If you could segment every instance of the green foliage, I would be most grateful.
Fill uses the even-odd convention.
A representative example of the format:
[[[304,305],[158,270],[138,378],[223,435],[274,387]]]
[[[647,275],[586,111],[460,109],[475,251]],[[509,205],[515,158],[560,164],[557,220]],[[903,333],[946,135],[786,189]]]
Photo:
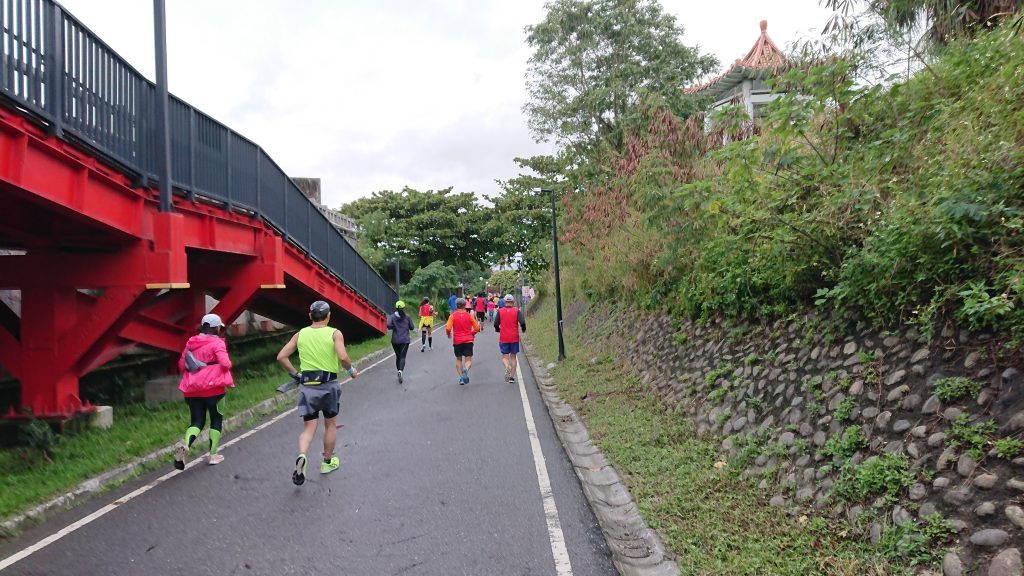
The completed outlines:
[[[587,225],[573,245],[605,269],[616,269],[602,286],[601,296],[640,295],[683,316],[706,318],[722,315],[746,319],[787,313],[818,301],[824,306],[862,314],[881,326],[916,319],[926,336],[938,317],[953,317],[973,328],[997,331],[1024,342],[1024,195],[1024,120],[1018,95],[1005,87],[1021,84],[1019,63],[1024,61],[1024,36],[1010,26],[957,41],[916,74],[879,83],[863,82],[867,70],[883,65],[858,50],[815,59],[795,67],[776,83],[789,92],[769,105],[757,131],[722,145],[722,134],[731,129],[725,120],[708,133],[699,119],[671,115],[671,106],[652,104],[648,127],[630,133],[635,142],[614,162],[595,155],[587,161],[602,164],[587,192],[567,196],[567,229]],[[589,224],[606,213],[612,231]],[[614,238],[608,245],[593,239]]]
[[[831,456],[835,459],[841,462],[845,462],[854,455],[857,451],[868,447],[868,443],[859,426],[849,426],[840,434],[834,435],[828,439],[822,449],[822,453],[827,456]]]
[[[637,107],[649,94],[663,97],[676,114],[692,112],[694,107],[689,97],[679,89],[712,70],[716,63],[714,58],[682,43],[683,30],[656,0],[555,0],[545,5],[546,13],[542,22],[526,27],[527,43],[533,50],[527,75],[529,100],[524,107],[531,130],[538,140],[553,138],[560,144],[588,148],[604,146],[621,152],[625,144],[625,133]]]
[[[993,450],[996,456],[1007,460],[1011,460],[1024,453],[1024,442],[1018,439],[1012,438],[1002,438],[994,442]]]
[[[492,274],[486,283],[490,286],[495,286],[502,295],[510,293],[514,295],[520,278],[520,273],[516,270],[502,270]]]
[[[414,295],[414,300],[410,301],[413,306],[417,305],[422,297],[429,297],[436,310],[441,311],[442,304],[447,305],[446,298],[448,291],[458,284],[455,267],[444,265],[441,261],[435,261],[415,271],[412,277],[403,288],[403,293]]]
[[[877,545],[887,557],[903,560],[911,566],[933,565],[939,562],[946,551],[943,545],[949,543],[957,532],[951,522],[938,513],[924,517],[923,522],[911,518],[904,523],[888,527],[883,532]]]
[[[708,372],[708,373],[705,377],[705,383],[709,386],[714,384],[720,378],[730,373],[734,370],[734,365],[726,363],[715,369]]]
[[[886,454],[879,456],[872,456],[857,465],[848,464],[843,467],[834,485],[832,494],[849,502],[860,502],[872,497],[881,496],[887,501],[894,502],[900,493],[914,483],[916,477],[909,469],[909,462],[905,455]]]
[[[706,399],[709,403],[716,404],[722,400],[726,396],[728,392],[728,387],[723,386],[715,389],[707,395]]]
[[[406,187],[400,193],[388,190],[375,192],[369,197],[361,198],[341,207],[341,211],[356,220],[359,226],[359,247],[364,256],[386,278],[393,278],[393,269],[384,265],[385,261],[399,257],[403,279],[409,279],[414,271],[436,260],[448,266],[466,262],[480,264],[489,260],[492,247],[491,239],[484,234],[485,224],[493,218],[491,212],[478,204],[472,192],[454,193],[451,188],[423,192]]]
[[[967,414],[963,414],[951,423],[945,439],[947,445],[964,451],[977,461],[981,461],[993,439],[998,427],[997,423],[993,420],[970,424]]]
[[[19,443],[25,446],[28,455],[41,455],[46,461],[50,461],[55,455],[55,450],[60,439],[54,432],[50,424],[45,421],[30,416],[29,420],[20,427],[18,434]]]
[[[817,399],[822,399],[824,396],[823,387],[822,387],[824,379],[821,375],[817,375],[804,379],[802,386],[803,390]]]
[[[982,383],[963,377],[949,377],[940,379],[935,382],[935,395],[944,402],[953,402],[966,397],[975,397],[980,391]]]
[[[731,412],[727,411],[723,411],[716,419],[716,424],[719,426],[723,426],[732,416]]]
[[[839,404],[833,414],[835,419],[840,422],[846,422],[850,421],[854,411],[858,406],[857,400],[852,396],[846,396]]]

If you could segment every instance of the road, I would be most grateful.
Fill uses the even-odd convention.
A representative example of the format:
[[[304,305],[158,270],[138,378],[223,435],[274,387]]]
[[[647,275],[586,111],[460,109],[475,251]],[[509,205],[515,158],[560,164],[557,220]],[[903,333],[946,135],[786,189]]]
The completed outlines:
[[[321,477],[312,448],[307,484],[296,488],[290,478],[302,419],[292,412],[222,450],[227,459],[216,467],[200,462],[179,473],[169,465],[44,523],[0,547],[0,567],[17,553],[24,556],[1,571],[2,575],[137,575],[141,574],[244,575],[588,575],[615,575],[607,546],[554,430],[525,361],[522,384],[503,383],[496,333],[489,329],[478,335],[470,385],[457,385],[451,344],[440,331],[433,350],[420,354],[418,344],[410,351],[404,384],[398,384],[392,357],[344,385],[339,434],[340,470]],[[529,399],[540,455],[532,448],[521,388]],[[541,494],[544,472],[551,482],[547,514]],[[78,529],[65,534],[61,530],[78,522]],[[240,432],[231,432],[224,441],[239,437]]]

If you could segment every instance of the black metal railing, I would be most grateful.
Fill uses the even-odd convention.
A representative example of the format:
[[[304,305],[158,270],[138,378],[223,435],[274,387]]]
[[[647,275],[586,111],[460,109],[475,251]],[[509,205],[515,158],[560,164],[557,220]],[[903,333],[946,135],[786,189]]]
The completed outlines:
[[[53,0],[0,0],[0,94],[46,121],[57,135],[77,139],[134,174],[156,182],[156,87]],[[395,299],[395,292],[259,146],[174,96],[170,102],[172,181],[179,194],[221,202],[229,209],[246,210],[266,220],[294,244],[382,311],[388,311]]]

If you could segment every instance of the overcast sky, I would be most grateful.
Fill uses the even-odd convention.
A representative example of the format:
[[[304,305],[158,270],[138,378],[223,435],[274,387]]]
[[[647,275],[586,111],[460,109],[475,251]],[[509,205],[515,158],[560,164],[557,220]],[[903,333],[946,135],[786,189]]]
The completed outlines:
[[[526,97],[525,74],[529,53],[523,28],[544,17],[544,0],[167,0],[170,91],[262,146],[292,176],[322,177],[324,202],[332,207],[382,189],[400,190],[405,185],[422,190],[449,187],[493,196],[500,191],[494,181],[517,174],[513,158],[551,152],[551,145],[534,143],[521,110]],[[724,66],[745,54],[759,35],[758,21],[769,20],[768,35],[782,48],[798,38],[817,34],[830,16],[815,0],[733,0],[726,2],[661,0],[684,27],[684,42],[716,55]],[[68,10],[151,80],[155,77],[151,3],[147,0],[60,0]]]

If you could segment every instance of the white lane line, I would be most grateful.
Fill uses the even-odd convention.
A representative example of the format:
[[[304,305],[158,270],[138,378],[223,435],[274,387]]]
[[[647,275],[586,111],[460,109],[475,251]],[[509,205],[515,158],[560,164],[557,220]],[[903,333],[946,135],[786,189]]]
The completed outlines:
[[[540,443],[524,383],[524,379],[517,355],[516,362],[519,389],[523,405],[539,487],[543,503],[550,543],[558,576],[572,576],[572,569],[569,555],[567,551],[551,486],[546,467],[546,463]]]
[[[183,472],[175,469],[168,473],[84,517],[49,536],[0,561],[0,571],[27,557],[100,518],[124,504],[148,491],[169,479]],[[275,416],[268,421],[222,444],[221,448],[227,448],[247,438],[295,412],[297,408],[292,408]],[[392,353],[359,372],[361,373],[368,371],[394,357]],[[186,463],[186,470],[202,462],[204,454]],[[341,383],[342,386],[352,381],[350,377]]]

